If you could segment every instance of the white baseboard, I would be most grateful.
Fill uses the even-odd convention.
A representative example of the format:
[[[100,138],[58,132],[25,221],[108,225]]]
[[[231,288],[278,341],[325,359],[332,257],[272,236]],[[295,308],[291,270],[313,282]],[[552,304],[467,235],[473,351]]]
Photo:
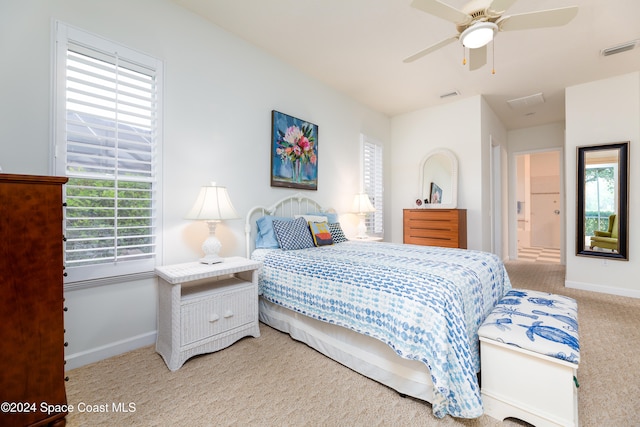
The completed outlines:
[[[575,289],[583,290],[614,295],[628,297],[636,298],[640,298],[640,290],[635,289],[619,288],[589,283],[570,281],[565,281],[565,287]]]
[[[148,333],[136,336],[123,340],[114,342],[109,344],[73,354],[65,355],[66,364],[64,370],[70,370],[111,357],[121,354],[143,347],[155,344],[156,341],[157,331],[153,331]]]

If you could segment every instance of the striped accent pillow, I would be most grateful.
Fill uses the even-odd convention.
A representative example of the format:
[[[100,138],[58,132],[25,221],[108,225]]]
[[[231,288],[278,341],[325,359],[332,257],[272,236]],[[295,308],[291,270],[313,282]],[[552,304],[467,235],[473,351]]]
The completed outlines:
[[[329,224],[326,222],[309,222],[309,226],[314,242],[316,246],[332,245],[333,241],[331,233],[329,229]]]

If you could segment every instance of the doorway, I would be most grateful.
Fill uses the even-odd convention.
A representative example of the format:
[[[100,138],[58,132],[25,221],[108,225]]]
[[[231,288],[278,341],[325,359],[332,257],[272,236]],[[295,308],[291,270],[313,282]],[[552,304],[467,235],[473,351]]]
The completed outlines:
[[[517,185],[516,189],[517,211],[517,239],[518,259],[523,261],[560,263],[562,259],[562,246],[561,241],[563,212],[561,193],[561,154],[559,150],[536,152],[521,154],[516,156],[516,167]]]

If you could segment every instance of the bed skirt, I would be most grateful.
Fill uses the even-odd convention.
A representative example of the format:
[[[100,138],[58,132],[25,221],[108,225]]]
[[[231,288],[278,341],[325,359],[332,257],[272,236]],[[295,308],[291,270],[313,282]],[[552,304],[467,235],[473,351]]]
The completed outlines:
[[[303,342],[326,356],[363,375],[387,386],[402,394],[429,402],[433,399],[433,385],[428,368],[425,364],[418,361],[404,359],[397,355],[389,346],[378,340],[369,336],[359,334],[349,329],[305,316],[260,298],[259,303],[259,317],[261,322],[278,330],[289,334],[293,339]]]

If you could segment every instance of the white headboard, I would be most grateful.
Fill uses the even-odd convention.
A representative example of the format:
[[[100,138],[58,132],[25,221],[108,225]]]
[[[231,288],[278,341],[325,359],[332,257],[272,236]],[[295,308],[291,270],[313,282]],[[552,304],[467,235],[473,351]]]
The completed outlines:
[[[297,193],[281,199],[269,207],[260,206],[256,206],[250,209],[246,217],[245,224],[246,256],[249,259],[255,246],[255,238],[257,234],[257,227],[256,223],[257,219],[263,216],[270,215],[289,217],[315,212],[332,212],[332,210],[326,210],[315,200],[301,193]]]

